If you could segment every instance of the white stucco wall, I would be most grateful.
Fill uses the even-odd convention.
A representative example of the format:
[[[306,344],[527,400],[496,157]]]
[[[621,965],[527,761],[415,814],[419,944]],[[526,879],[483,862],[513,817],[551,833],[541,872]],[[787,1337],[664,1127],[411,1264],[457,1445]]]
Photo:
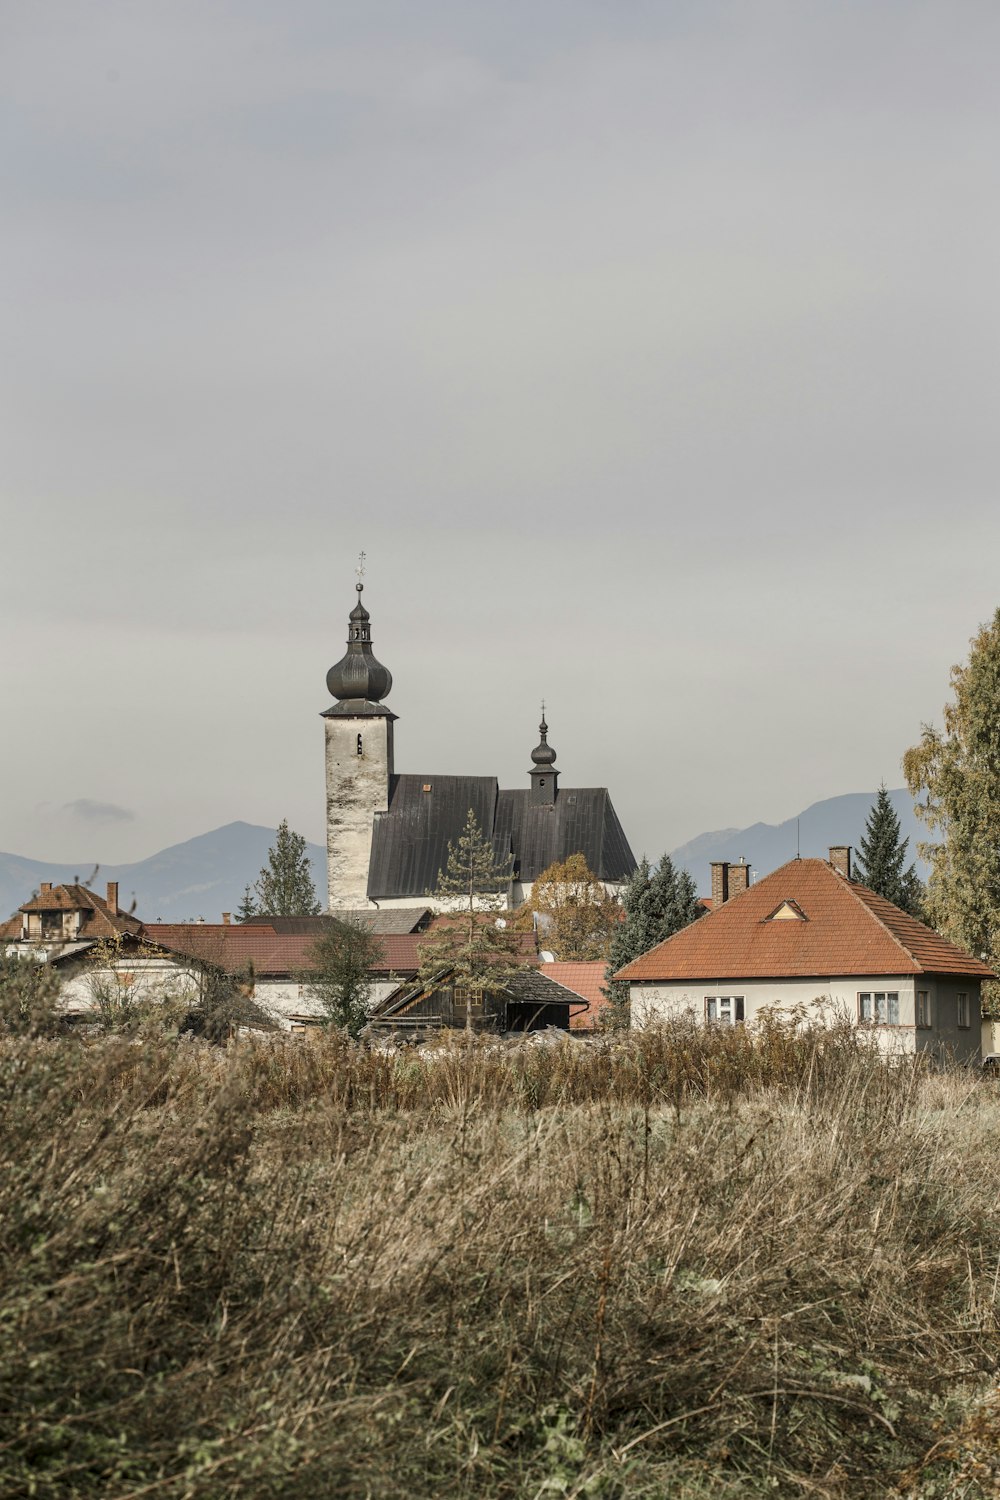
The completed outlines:
[[[388,809],[389,781],[393,771],[393,722],[384,716],[325,718],[327,847],[328,861],[328,903],[330,910],[368,908],[367,886],[375,815]],[[363,753],[356,753],[360,734]]]
[[[841,1014],[857,1022],[860,992],[896,992],[899,997],[899,1025],[876,1025],[870,1028],[885,1052],[927,1050],[964,1062],[975,1060],[980,1050],[979,981],[930,976],[826,977],[804,979],[693,981],[630,985],[632,1025],[640,1026],[660,1020],[688,1016],[703,1022],[706,1016],[706,1000],[724,997],[743,996],[745,1021],[750,1023],[763,1007],[787,1009],[802,1005],[818,1017]],[[929,992],[931,1027],[915,1027],[915,1003],[917,990]],[[960,992],[968,995],[971,1024],[965,1029],[957,1025],[957,999]]]

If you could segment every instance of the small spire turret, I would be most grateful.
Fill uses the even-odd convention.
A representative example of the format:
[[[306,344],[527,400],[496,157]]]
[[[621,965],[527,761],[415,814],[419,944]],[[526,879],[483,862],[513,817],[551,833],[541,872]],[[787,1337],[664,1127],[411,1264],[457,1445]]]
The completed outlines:
[[[555,769],[556,751],[547,741],[548,727],[545,717],[545,706],[543,700],[541,721],[539,726],[540,742],[531,753],[532,768],[529,773],[531,786],[529,796],[531,805],[553,805],[556,801],[558,773]]]

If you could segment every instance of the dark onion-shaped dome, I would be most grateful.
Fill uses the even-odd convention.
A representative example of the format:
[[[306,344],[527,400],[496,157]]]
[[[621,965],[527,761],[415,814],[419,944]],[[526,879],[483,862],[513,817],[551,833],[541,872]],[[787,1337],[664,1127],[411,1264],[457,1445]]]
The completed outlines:
[[[370,640],[369,613],[361,602],[360,595],[363,587],[359,582],[357,586],[358,600],[349,617],[349,631],[346,655],[328,671],[326,680],[329,693],[339,700],[363,700],[377,703],[389,694],[392,683],[391,673],[374,656]]]
[[[539,745],[531,752],[531,759],[535,766],[550,766],[554,764],[556,759],[556,752],[547,742],[548,725],[543,718],[539,726],[541,738]]]

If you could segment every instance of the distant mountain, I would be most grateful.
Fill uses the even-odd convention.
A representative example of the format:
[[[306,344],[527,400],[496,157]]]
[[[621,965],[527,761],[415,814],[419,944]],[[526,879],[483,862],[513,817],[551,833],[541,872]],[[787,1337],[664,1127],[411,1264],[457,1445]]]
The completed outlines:
[[[252,883],[267,860],[275,830],[236,821],[131,864],[100,866],[91,884],[102,895],[108,879],[119,883],[119,901],[128,909],[134,898],[136,914],[146,922],[195,920],[220,921],[222,911],[236,911],[248,882]],[[796,855],[796,821],[802,856],[826,856],[830,845],[849,843],[857,848],[876,793],[871,792],[844,795],[818,802],[779,825],[756,824],[746,829],[731,828],[704,833],[672,852],[673,862],[689,870],[702,894],[710,891],[710,862],[744,858],[762,876]],[[0,852],[0,921],[13,912],[43,882],[87,881],[92,870],[80,865],[44,863]],[[910,840],[909,856],[916,861],[915,844],[926,835],[916,821],[909,792],[900,788],[889,793],[904,833]],[[319,900],[326,901],[326,852],[319,845],[306,844]],[[918,871],[926,876],[926,867],[917,859]]]
[[[829,846],[849,844],[857,851],[876,793],[866,792],[838,796],[815,803],[800,814],[778,825],[758,823],[744,829],[729,828],[702,834],[670,853],[673,862],[689,871],[703,895],[711,890],[710,862],[721,860],[737,861],[743,857],[761,877],[796,856],[797,849],[803,857],[827,857]],[[910,793],[905,789],[890,790],[889,796],[901,824],[901,835],[909,839],[907,858],[915,863],[922,878],[926,878],[928,867],[916,854],[916,844],[927,839],[927,829],[917,822]]]
[[[124,865],[101,865],[91,884],[102,895],[107,881],[119,882],[119,901],[127,910],[134,898],[136,915],[150,924],[158,919],[175,922],[203,917],[207,921],[220,921],[222,911],[236,911],[248,882],[252,883],[265,863],[276,831],[238,821],[166,849],[142,861]],[[0,853],[0,921],[14,911],[44,881],[56,883],[77,880],[88,881],[92,869],[79,865],[43,863],[18,856]],[[326,851],[316,844],[306,844],[319,900],[326,901]]]

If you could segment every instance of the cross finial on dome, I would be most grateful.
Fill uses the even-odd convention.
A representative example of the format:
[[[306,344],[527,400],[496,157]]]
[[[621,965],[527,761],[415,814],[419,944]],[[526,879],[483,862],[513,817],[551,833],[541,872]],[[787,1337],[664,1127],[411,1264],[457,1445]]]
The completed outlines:
[[[363,590],[363,584],[362,580],[365,572],[366,553],[362,550],[359,555],[359,559],[356,571],[358,581],[356,585],[356,591],[360,594]]]

